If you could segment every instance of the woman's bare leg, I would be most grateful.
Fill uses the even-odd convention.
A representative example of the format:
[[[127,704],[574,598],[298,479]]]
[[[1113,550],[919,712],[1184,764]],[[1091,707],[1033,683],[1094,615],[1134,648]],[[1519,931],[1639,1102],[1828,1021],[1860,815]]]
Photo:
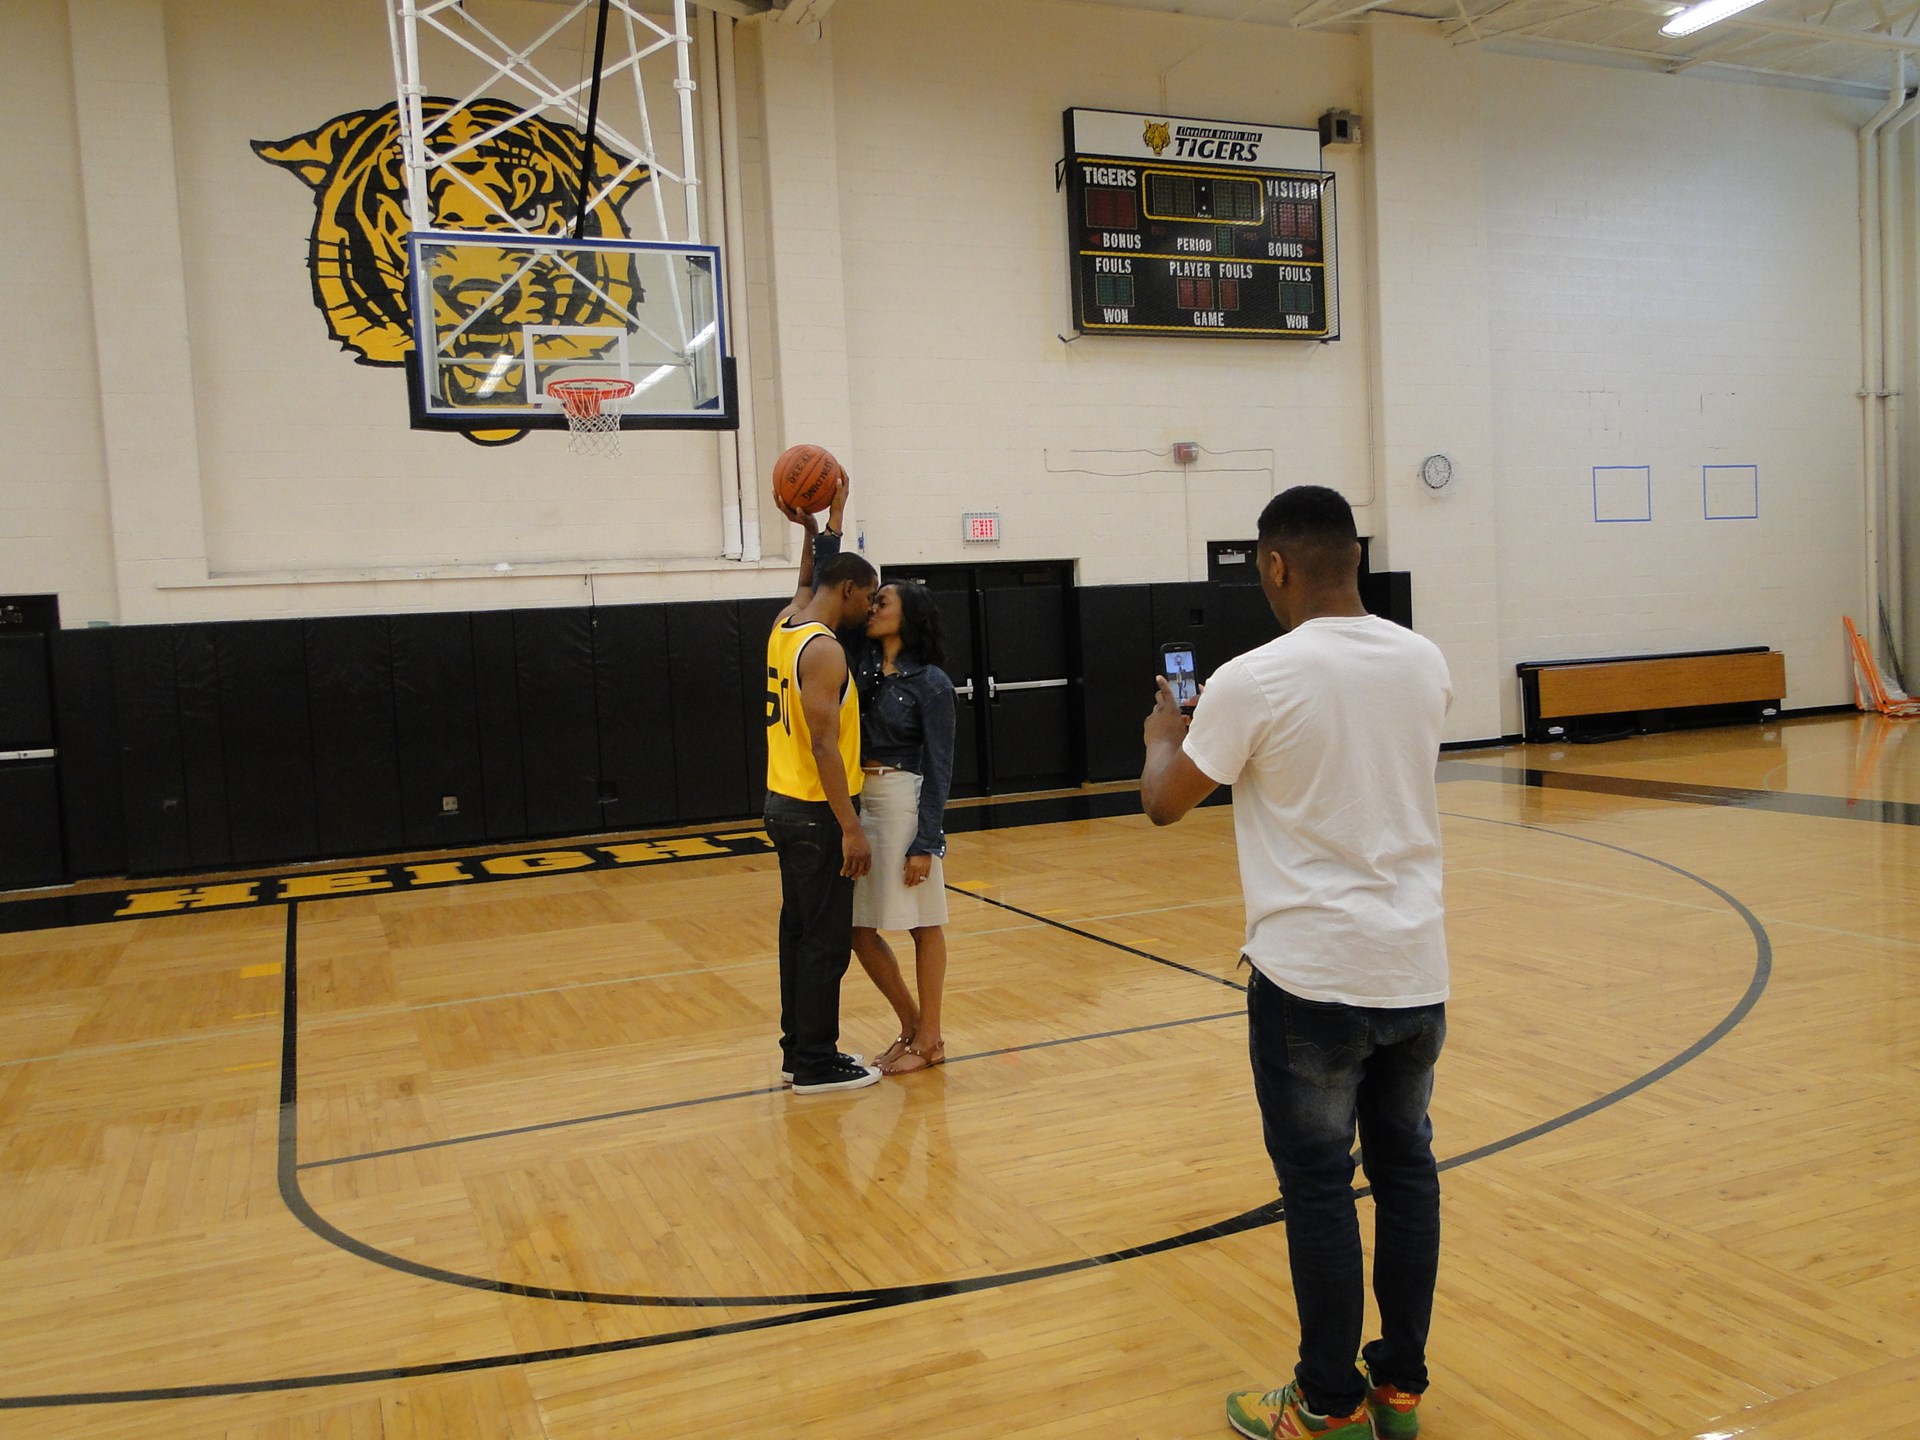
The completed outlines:
[[[894,1074],[939,1062],[944,1041],[941,1028],[944,985],[947,967],[947,950],[943,926],[925,926],[910,931],[914,944],[919,1010],[917,1021],[911,1032],[913,1042],[912,1049],[921,1059],[917,1064],[909,1057],[901,1057],[889,1068]]]
[[[915,1035],[919,1024],[919,1010],[907,987],[894,952],[882,934],[872,927],[854,927],[852,934],[853,951],[868,976],[895,1011],[899,1024],[898,1035],[909,1039]],[[897,1054],[898,1046],[891,1046],[883,1053],[889,1060]]]

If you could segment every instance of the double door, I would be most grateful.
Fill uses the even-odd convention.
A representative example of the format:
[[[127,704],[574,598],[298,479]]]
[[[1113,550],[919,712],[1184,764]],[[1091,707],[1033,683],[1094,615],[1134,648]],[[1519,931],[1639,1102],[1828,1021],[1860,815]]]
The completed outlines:
[[[953,794],[958,797],[1034,790],[1078,784],[1084,775],[1076,702],[1079,671],[1071,564],[1065,561],[974,565],[887,566],[884,579],[924,582],[940,609],[947,652],[946,668],[959,697]]]

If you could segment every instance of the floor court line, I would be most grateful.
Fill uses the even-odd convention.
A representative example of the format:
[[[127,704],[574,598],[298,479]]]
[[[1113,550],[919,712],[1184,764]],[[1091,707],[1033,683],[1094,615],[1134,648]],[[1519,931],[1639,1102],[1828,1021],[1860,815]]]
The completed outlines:
[[[0,1398],[0,1409],[120,1403],[309,1388],[545,1362],[831,1318],[973,1290],[1014,1284],[1129,1259],[1274,1223],[1280,1216],[1277,1202],[1270,1203],[1194,1231],[1099,1256],[1077,1258],[1016,1273],[862,1292],[842,1292],[825,1304],[816,1297],[654,1297],[655,1303],[804,1304],[813,1307],[799,1312],[588,1345],[467,1358],[424,1365],[199,1385]],[[1742,996],[1719,1024],[1660,1066],[1620,1088],[1516,1134],[1442,1161],[1443,1168],[1455,1168],[1573,1123],[1652,1084],[1708,1050],[1740,1023],[1764,990],[1770,970],[1771,946],[1757,916],[1727,891],[1678,866],[1627,847],[1537,825],[1475,816],[1457,818],[1545,833],[1647,861],[1705,886],[1745,920],[1757,943],[1754,971]],[[546,1299],[574,1298],[566,1292],[524,1287],[418,1266],[361,1244],[318,1217],[299,1192],[297,1173],[297,959],[295,948],[298,903],[288,907],[280,1151],[283,1198],[297,1217],[325,1228],[315,1231],[364,1259],[456,1284]],[[1158,963],[1169,963],[1145,951],[1041,917],[1033,918]],[[1234,983],[1175,963],[1173,967],[1225,985]]]

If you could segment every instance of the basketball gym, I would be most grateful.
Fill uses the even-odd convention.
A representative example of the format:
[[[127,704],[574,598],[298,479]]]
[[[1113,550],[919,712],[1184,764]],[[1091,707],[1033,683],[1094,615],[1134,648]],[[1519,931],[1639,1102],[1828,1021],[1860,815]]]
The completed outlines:
[[[1198,678],[1277,633],[1253,570],[1255,516],[1289,485],[1333,486],[1356,510],[1366,605],[1440,645],[1456,691],[1438,767],[1453,994],[1433,1107],[1445,1227],[1423,1436],[1715,1440],[1920,1434],[1920,750],[1905,689],[1914,675],[1920,10],[1911,0],[1764,0],[1745,8],[1547,0],[12,0],[0,9],[0,213],[10,347],[0,499],[0,1431],[11,1437],[937,1437],[1220,1436],[1222,1395],[1287,1379],[1297,1344],[1280,1208],[1248,1079],[1240,891],[1230,802],[1158,831],[1140,813],[1141,730],[1164,645],[1189,645]],[[801,537],[770,499],[774,456],[824,445],[853,477],[844,544],[938,601],[958,695],[944,1065],[843,1094],[793,1095],[779,1078],[775,860],[763,829],[765,635],[797,581]],[[843,983],[841,1045],[865,1056],[891,1040],[895,1018],[856,965]]]

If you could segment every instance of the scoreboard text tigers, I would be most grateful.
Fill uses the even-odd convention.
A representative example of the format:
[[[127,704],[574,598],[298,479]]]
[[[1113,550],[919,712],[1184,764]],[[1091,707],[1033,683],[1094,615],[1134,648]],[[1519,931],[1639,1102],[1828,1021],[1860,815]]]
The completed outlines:
[[[1307,129],[1074,109],[1065,112],[1066,178],[1072,253],[1075,328],[1082,332],[1324,339],[1338,338],[1333,221],[1333,176],[1321,169],[1318,133]]]

